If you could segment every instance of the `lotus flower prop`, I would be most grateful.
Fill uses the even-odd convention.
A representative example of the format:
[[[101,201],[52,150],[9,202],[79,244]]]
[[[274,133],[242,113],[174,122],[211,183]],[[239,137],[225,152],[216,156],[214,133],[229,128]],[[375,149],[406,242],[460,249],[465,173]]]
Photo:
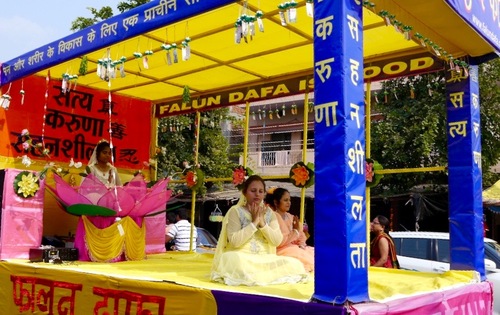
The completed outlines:
[[[166,204],[171,196],[172,191],[166,189],[168,183],[168,179],[159,180],[152,188],[148,189],[142,175],[138,174],[125,186],[116,187],[109,189],[97,178],[91,174],[87,175],[82,182],[81,186],[76,190],[58,175],[54,173],[55,188],[47,186],[54,195],[59,205],[72,214],[101,215],[123,217],[127,216],[140,217],[166,209]],[[82,205],[88,205],[86,208]],[[109,211],[113,209],[114,213]]]

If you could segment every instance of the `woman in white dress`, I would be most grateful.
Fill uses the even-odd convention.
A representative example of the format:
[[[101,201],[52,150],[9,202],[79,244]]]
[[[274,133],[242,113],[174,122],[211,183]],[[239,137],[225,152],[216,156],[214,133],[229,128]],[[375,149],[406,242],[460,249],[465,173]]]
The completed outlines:
[[[117,169],[110,163],[112,155],[112,151],[109,143],[105,140],[101,140],[96,146],[90,159],[88,165],[90,169],[92,174],[98,178],[101,182],[105,184],[108,188],[116,186],[122,186],[121,181],[118,175]]]
[[[308,274],[305,270],[303,264],[295,258],[276,255],[276,248],[281,242],[283,237],[274,211],[269,208],[264,204],[263,200],[266,193],[264,180],[259,176],[253,174],[245,182],[242,191],[243,195],[237,205],[231,207],[225,216],[220,234],[212,268],[211,279],[229,285],[245,285],[249,286],[304,282],[308,281]]]

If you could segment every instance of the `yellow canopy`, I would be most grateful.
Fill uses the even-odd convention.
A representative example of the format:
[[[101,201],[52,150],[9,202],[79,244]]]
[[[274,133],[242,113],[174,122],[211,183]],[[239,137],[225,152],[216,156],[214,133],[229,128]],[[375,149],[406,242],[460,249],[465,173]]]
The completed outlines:
[[[283,1],[248,0],[235,2],[141,34],[87,54],[88,66],[87,74],[78,78],[77,85],[105,90],[158,103],[180,100],[184,86],[189,86],[192,96],[200,95],[286,79],[313,75],[313,18],[306,15],[306,0],[297,1],[297,22],[283,26],[280,21],[278,5]],[[467,56],[478,57],[488,55],[496,50],[478,34],[442,0],[428,1],[424,4],[417,0],[394,1],[390,0],[376,0],[364,5],[363,13],[364,59],[365,65],[388,60],[396,60],[423,53],[440,57],[446,60]],[[247,43],[243,38],[239,44],[235,43],[235,21],[244,13],[253,17],[259,9],[263,14],[264,32],[259,32],[257,25],[255,37],[247,36]],[[96,75],[98,60],[108,56],[115,61],[126,56],[125,68],[126,76],[112,79],[110,85]],[[179,49],[179,62],[168,66],[162,44],[176,43],[179,48],[185,37],[190,37],[191,58],[182,62]],[[49,68],[53,79],[62,78],[63,73],[74,75],[78,74],[81,62],[81,57],[63,61]],[[142,58],[136,58],[133,53],[140,52],[144,57],[145,51],[153,51],[148,57],[149,68],[145,69]],[[388,12],[392,21],[388,26],[379,12]],[[37,75],[46,76],[48,69],[38,70]],[[403,33],[405,25],[412,28],[408,34]],[[428,45],[422,46],[424,39]]]

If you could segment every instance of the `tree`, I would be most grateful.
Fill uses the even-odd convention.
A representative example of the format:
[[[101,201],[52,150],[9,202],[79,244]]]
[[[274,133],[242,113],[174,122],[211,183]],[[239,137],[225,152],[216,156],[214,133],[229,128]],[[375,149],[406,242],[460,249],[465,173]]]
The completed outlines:
[[[497,58],[481,65],[479,74],[480,84],[480,100],[482,143],[482,159],[483,181],[483,187],[488,187],[492,185],[500,179],[500,175],[491,172],[489,168],[498,164],[500,157],[500,82],[498,80],[500,77],[500,59]]]
[[[418,76],[411,78],[400,78],[383,82],[381,91],[377,94],[374,110],[382,115],[382,119],[372,121],[371,148],[371,157],[378,162],[386,169],[414,168],[446,165],[447,160],[445,119],[446,115],[444,87],[444,73],[435,73],[422,76]],[[446,175],[437,173],[403,173],[386,175],[374,192],[385,193],[399,193],[406,192],[415,185],[425,183],[441,184],[446,183]]]
[[[445,86],[444,71],[410,78],[400,78],[384,82],[376,97],[373,108],[383,118],[372,121],[371,146],[371,158],[382,164],[385,169],[418,168],[422,167],[447,166],[447,139]],[[500,118],[498,107],[500,100],[500,88],[497,81],[492,79],[500,76],[500,64],[497,59],[480,66],[480,84],[482,139],[482,156],[483,186],[490,186],[498,177],[490,171],[490,167],[498,163],[500,156],[500,124],[496,123]],[[385,175],[380,185],[374,188],[374,194],[391,194],[406,193],[414,186],[424,184],[444,185],[448,183],[447,172],[420,172],[418,173],[405,173]]]
[[[195,121],[196,113],[168,118],[163,118],[159,120],[158,139],[159,148],[157,157],[158,177],[174,176],[181,173],[184,167],[183,162],[188,162],[190,166],[194,165],[195,125]],[[236,164],[232,161],[239,152],[233,153],[230,151],[228,139],[224,137],[221,125],[222,121],[231,121],[237,124],[235,120],[229,116],[229,108],[222,108],[201,113],[200,126],[198,158],[198,162],[206,177],[219,178],[230,177]],[[203,188],[200,193],[204,192]]]
[[[70,30],[75,31],[81,30],[93,25],[102,21],[110,18],[114,15],[112,8],[108,6],[105,6],[98,10],[92,7],[86,7],[91,13],[94,16],[90,18],[81,17],[77,17],[72,23]],[[117,8],[120,13],[122,13],[134,8],[140,5],[150,2],[152,0],[129,0],[127,1],[118,3]]]
[[[89,18],[81,17],[77,17],[72,23],[70,30],[72,31],[76,31],[84,29],[97,23],[107,19],[113,16],[112,8],[108,6],[105,6],[98,10],[92,7],[86,7],[92,13],[93,17]]]

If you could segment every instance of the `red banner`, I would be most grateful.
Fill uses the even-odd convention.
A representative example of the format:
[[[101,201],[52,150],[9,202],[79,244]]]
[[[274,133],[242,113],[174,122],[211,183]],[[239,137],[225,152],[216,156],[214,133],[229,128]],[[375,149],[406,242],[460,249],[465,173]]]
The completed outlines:
[[[44,77],[32,76],[27,78],[13,82],[11,86],[2,86],[2,94],[8,93],[11,97],[11,102],[8,110],[0,109],[0,156],[9,157],[19,157],[26,154],[19,137],[23,129],[27,129],[34,142],[43,141],[45,148],[50,149],[50,161],[67,163],[72,158],[77,162],[81,162],[86,165],[97,142],[101,139],[111,140],[115,150],[114,163],[116,167],[131,169],[139,169],[143,167],[143,162],[149,160],[149,148],[151,136],[151,102],[124,97],[112,93],[110,103],[108,92],[81,87],[73,82],[69,92],[62,93],[60,80],[52,80],[46,81]],[[28,153],[29,158],[41,159],[32,153]],[[24,101],[20,90],[25,90]],[[112,130],[112,139],[109,137]]]

